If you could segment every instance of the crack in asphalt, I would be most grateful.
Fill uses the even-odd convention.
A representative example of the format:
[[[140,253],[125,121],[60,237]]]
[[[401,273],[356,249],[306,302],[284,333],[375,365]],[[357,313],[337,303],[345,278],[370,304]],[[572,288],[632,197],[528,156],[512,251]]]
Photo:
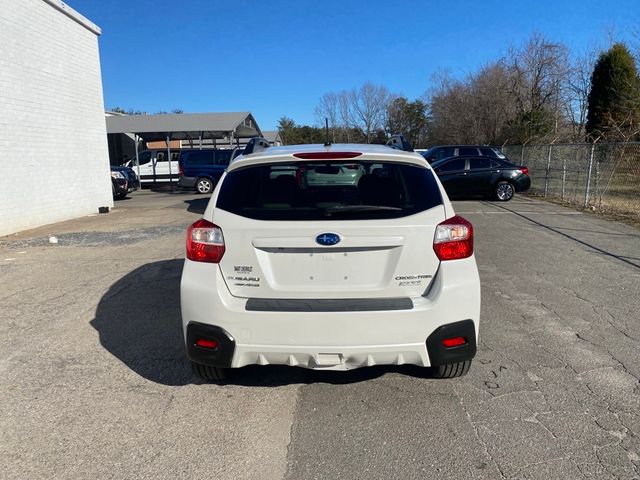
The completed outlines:
[[[476,437],[482,446],[484,452],[494,465],[499,473],[502,479],[506,479],[507,477],[502,469],[500,465],[489,451],[488,447],[486,443],[482,438],[479,433],[477,425],[472,419],[470,414],[466,408],[462,399],[454,384],[453,389],[454,393],[458,400],[460,406],[465,414],[468,421],[473,430]]]

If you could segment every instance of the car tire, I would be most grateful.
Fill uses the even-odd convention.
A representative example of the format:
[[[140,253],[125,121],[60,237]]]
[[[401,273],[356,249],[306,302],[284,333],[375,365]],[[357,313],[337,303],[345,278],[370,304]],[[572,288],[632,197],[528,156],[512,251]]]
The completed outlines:
[[[206,194],[210,193],[213,189],[214,184],[213,184],[212,180],[206,177],[202,177],[197,179],[195,186],[196,191],[201,194]]]
[[[224,382],[228,377],[228,368],[215,367],[194,362],[191,362],[192,372],[198,377],[205,380],[215,382]]]
[[[468,360],[456,363],[441,365],[433,368],[433,372],[432,376],[435,378],[444,379],[460,377],[466,375],[470,368],[472,360]]]
[[[515,188],[511,182],[505,181],[499,181],[496,185],[494,189],[494,197],[499,201],[510,201],[514,197],[515,193]]]

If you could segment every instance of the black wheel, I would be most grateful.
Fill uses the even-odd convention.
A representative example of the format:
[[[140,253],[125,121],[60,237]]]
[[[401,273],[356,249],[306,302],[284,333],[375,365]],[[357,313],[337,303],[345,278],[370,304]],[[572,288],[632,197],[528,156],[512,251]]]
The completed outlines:
[[[202,177],[197,180],[195,187],[197,192],[202,194],[206,194],[210,193],[213,189],[213,183],[211,179],[204,177]]]
[[[460,377],[466,375],[471,365],[472,361],[470,359],[465,361],[451,364],[441,365],[433,368],[433,377],[443,379]]]
[[[228,378],[228,369],[219,367],[215,367],[207,365],[200,364],[195,362],[191,362],[191,365],[193,373],[200,378],[208,381],[217,382],[222,382]]]
[[[508,201],[512,199],[515,193],[515,188],[510,182],[506,181],[499,181],[496,185],[494,191],[496,199],[500,201]]]

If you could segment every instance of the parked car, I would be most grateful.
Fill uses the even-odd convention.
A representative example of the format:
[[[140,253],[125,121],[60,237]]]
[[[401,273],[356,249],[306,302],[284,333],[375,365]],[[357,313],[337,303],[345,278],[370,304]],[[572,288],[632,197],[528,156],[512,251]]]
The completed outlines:
[[[498,149],[494,147],[478,145],[446,145],[442,146],[435,146],[421,153],[429,163],[432,163],[447,158],[461,156],[465,157],[470,156],[484,156],[497,159],[508,160],[504,154]]]
[[[478,196],[491,197],[501,201],[508,201],[512,199],[515,193],[529,189],[531,184],[528,168],[523,166],[516,165],[506,160],[496,158],[480,157],[453,157],[434,162],[431,166],[438,176],[447,193],[451,197],[467,197]]]
[[[457,214],[427,162],[418,154],[379,145],[300,145],[259,148],[232,161],[216,186],[203,217],[188,228],[181,288],[181,309],[187,354],[195,373],[206,380],[222,381],[230,369],[252,364],[278,364],[325,370],[346,370],[374,365],[409,364],[432,368],[431,373],[442,379],[466,374],[476,352],[480,307],[480,284],[473,249],[473,226]],[[345,171],[357,172],[358,177],[345,182]],[[312,171],[316,172],[313,183],[303,180]]]
[[[211,193],[216,184],[234,155],[239,151],[232,149],[205,149],[201,150],[183,150],[178,160],[179,176],[178,185],[183,188],[194,189],[199,193],[206,194]]]
[[[111,175],[113,198],[116,199],[121,199],[126,197],[130,193],[140,188],[140,183],[134,171],[130,168],[123,166],[117,166],[111,165]]]
[[[171,161],[169,159],[167,150],[155,150],[146,150],[139,152],[138,157],[139,167],[136,163],[136,159],[134,158],[128,161],[125,165],[133,169],[137,172],[139,168],[139,179],[142,185],[150,185],[156,183],[167,183],[171,181],[177,181],[179,175],[178,168],[178,158],[180,154],[180,150],[175,150],[171,151]]]

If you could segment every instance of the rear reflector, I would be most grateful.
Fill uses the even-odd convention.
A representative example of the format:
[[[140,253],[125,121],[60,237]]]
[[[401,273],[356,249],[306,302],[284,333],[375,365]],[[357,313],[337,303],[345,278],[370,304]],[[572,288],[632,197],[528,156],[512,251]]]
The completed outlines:
[[[197,346],[203,348],[211,349],[215,349],[219,346],[219,342],[215,340],[205,339],[199,339],[195,341],[196,345]]]
[[[466,338],[459,336],[458,337],[446,338],[442,340],[443,346],[448,348],[453,347],[460,346],[466,344],[467,342]]]
[[[187,231],[186,251],[186,255],[189,260],[212,263],[218,263],[221,259],[225,251],[225,246],[222,231],[218,226],[204,219],[200,219],[189,227]]]
[[[436,254],[441,261],[467,258],[473,254],[473,227],[471,223],[462,217],[457,215],[437,225],[433,242],[433,248]]]
[[[293,154],[294,157],[302,159],[308,159],[310,160],[315,159],[348,159],[358,157],[363,154],[360,152],[339,152],[328,151],[324,152],[309,152],[297,153]]]

